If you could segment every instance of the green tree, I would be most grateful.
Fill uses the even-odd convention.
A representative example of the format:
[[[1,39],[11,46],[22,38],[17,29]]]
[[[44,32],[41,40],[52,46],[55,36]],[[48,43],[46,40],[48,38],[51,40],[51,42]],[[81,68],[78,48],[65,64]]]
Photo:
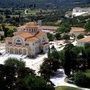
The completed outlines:
[[[79,39],[85,38],[84,37],[84,35],[80,34],[76,37]]]
[[[56,40],[60,40],[61,38],[61,37],[60,33],[56,33],[55,36]]]
[[[90,32],[90,20],[88,20],[85,25],[86,32]]]
[[[76,85],[84,87],[90,86],[88,84],[88,82],[89,84],[88,79],[85,74],[81,72],[77,72],[74,76],[74,81]]]
[[[65,73],[68,77],[70,74],[71,70],[75,70],[76,68],[76,64],[77,66],[76,61],[76,56],[77,56],[75,52],[72,50],[74,46],[71,44],[67,44],[64,49],[65,51],[65,53],[64,66]]]
[[[53,35],[49,33],[47,33],[47,38],[48,36],[49,41],[53,41],[54,39],[54,35]]]
[[[9,90],[55,90],[52,84],[49,80],[48,78],[48,80],[44,80],[44,78],[40,77],[35,75],[34,70],[30,69],[25,67],[25,63],[22,61],[18,60],[14,58],[10,58],[5,61],[5,65],[0,65],[0,90],[4,90],[2,89]],[[55,71],[56,71],[57,65],[57,61],[52,61],[49,63],[53,62],[51,66],[52,70]],[[54,65],[52,68],[53,63]],[[55,65],[56,63],[56,67]]]
[[[32,75],[35,76],[34,70],[30,69],[25,67],[25,63],[17,60],[18,59],[10,58],[8,62],[7,60],[5,63],[5,65],[0,65],[0,90],[4,90],[2,89],[9,90],[31,90],[26,87],[28,86],[24,84],[26,83],[22,80],[28,75]]]
[[[70,40],[70,36],[68,34],[64,34],[62,38],[66,40]]]
[[[60,65],[60,61],[56,59],[50,58],[45,58],[43,63],[42,64],[40,68],[40,71],[38,71],[42,74],[40,75],[47,79],[51,79],[50,78],[51,75],[52,77],[57,70],[58,68],[59,70]]]
[[[26,85],[28,89],[29,90],[55,90],[53,86],[50,84],[48,84],[46,80],[45,81],[42,77],[30,75],[28,76],[24,79]]]
[[[10,66],[18,68],[25,68],[25,62],[22,61],[15,58],[9,58],[4,62],[6,66]]]
[[[90,47],[89,47],[85,49],[85,55],[86,53],[85,57],[86,56],[88,68],[90,69]]]
[[[54,90],[54,88],[52,84],[48,81],[45,80],[41,77],[36,76],[34,73],[34,71],[28,68],[23,67],[25,68],[20,68],[16,69],[18,68],[12,66],[0,65],[0,90],[4,90],[2,89],[7,90],[38,90],[36,89],[40,90],[44,89],[45,90]]]
[[[51,58],[59,60],[60,56],[59,58],[59,53],[54,46],[52,46],[49,52],[50,52],[48,56],[50,56],[47,58]]]
[[[66,33],[70,32],[71,28],[69,24],[67,23],[62,23],[57,30],[57,32],[62,33]]]
[[[13,30],[9,30],[8,28],[7,35],[8,37],[12,37],[14,32]]]
[[[0,89],[3,90],[4,89],[8,90],[10,89],[8,88],[13,89],[13,84],[16,80],[15,75],[15,68],[13,67],[8,66],[0,65],[0,86],[1,88]]]
[[[26,68],[21,68],[17,70],[18,78],[22,78],[21,79],[26,77],[28,75],[35,75],[35,71],[29,68],[25,67]]]
[[[60,60],[62,64],[62,66],[63,66],[65,62],[64,63],[65,59],[65,54],[64,50],[60,51],[59,50],[59,54]]]

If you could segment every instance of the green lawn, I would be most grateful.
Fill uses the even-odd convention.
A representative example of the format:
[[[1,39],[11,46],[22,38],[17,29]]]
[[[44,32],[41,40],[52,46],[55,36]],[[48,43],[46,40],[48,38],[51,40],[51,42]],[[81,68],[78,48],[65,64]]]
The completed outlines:
[[[90,69],[86,71],[85,74],[87,77],[90,77]]]
[[[55,90],[81,90],[76,88],[65,86],[59,86],[61,87],[56,87]]]

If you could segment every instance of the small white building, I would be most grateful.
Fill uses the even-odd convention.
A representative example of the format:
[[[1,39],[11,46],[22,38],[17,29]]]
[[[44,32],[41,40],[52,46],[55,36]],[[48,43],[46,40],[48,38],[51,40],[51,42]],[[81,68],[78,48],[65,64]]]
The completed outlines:
[[[90,7],[86,8],[77,7],[73,9],[72,13],[72,17],[83,16],[85,16],[90,15]]]
[[[3,35],[4,37],[4,31],[0,31],[0,40]]]
[[[57,26],[41,26],[40,28],[43,32],[48,33],[54,34],[58,28]]]
[[[85,44],[90,44],[90,36],[88,36],[86,37],[81,39],[77,41],[77,45],[80,46],[85,46]]]
[[[0,36],[4,36],[4,31],[0,31]]]
[[[17,28],[17,32],[15,32],[13,37],[7,37],[6,40],[6,52],[9,53],[14,54],[18,54],[30,56],[34,56],[41,52],[42,50],[44,53],[48,52],[49,45],[47,35],[45,32],[41,32],[43,31],[39,29],[39,27],[36,22],[30,22],[28,23],[27,23],[24,25]]]

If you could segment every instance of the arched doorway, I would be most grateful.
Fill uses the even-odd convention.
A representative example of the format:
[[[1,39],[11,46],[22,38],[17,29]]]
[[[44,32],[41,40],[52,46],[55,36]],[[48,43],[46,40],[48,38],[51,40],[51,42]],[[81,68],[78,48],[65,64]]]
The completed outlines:
[[[23,49],[23,55],[26,55],[26,49]]]
[[[15,49],[15,54],[18,54],[18,49]]]
[[[13,48],[10,48],[10,54],[14,53],[13,52]]]
[[[9,48],[6,48],[6,53],[10,53]]]
[[[22,49],[19,49],[19,54],[22,54]]]

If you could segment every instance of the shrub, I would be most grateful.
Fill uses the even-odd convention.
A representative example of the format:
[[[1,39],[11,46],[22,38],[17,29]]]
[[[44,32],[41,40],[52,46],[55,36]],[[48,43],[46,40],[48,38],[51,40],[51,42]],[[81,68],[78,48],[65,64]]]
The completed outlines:
[[[66,40],[69,40],[70,38],[71,37],[67,34],[65,34],[62,38]]]
[[[52,34],[48,33],[47,32],[47,36],[49,40],[49,41],[53,41],[54,40],[54,36]]]
[[[76,85],[83,87],[90,87],[89,85],[90,79],[90,78],[88,78],[85,74],[81,72],[77,72],[74,76],[74,81]]]
[[[85,38],[84,37],[84,35],[80,34],[76,37],[79,39]]]

